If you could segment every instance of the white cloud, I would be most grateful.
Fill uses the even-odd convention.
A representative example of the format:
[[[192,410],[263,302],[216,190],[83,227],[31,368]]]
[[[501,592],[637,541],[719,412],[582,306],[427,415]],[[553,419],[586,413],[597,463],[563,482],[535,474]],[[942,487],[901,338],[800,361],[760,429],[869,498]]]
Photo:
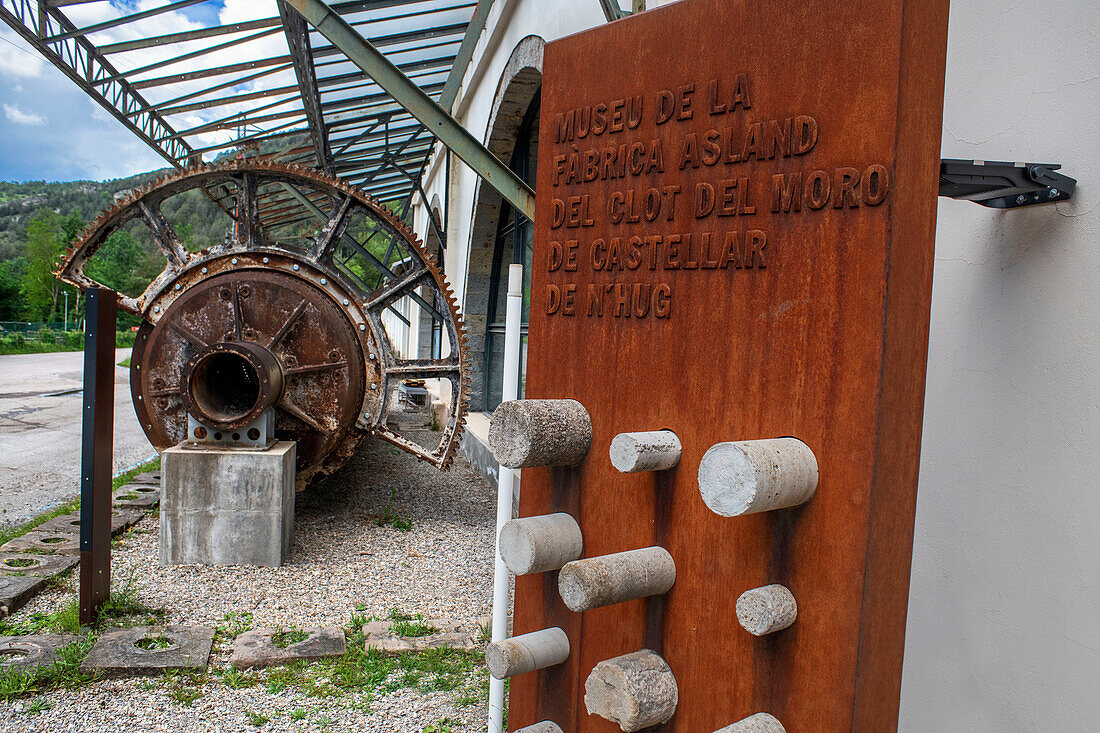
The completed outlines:
[[[47,119],[43,116],[22,110],[18,106],[10,104],[4,103],[3,108],[6,116],[8,120],[16,124],[38,126],[42,126],[47,123]]]
[[[45,61],[36,52],[32,51],[20,37],[4,28],[0,35],[0,77],[9,76],[28,78],[33,78],[40,75]]]

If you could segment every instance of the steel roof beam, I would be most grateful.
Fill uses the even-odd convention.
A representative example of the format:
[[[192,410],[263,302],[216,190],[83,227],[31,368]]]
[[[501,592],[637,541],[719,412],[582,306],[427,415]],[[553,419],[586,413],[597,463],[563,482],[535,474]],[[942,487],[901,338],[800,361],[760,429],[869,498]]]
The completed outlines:
[[[393,66],[391,62],[387,61],[406,83],[410,81],[405,74],[406,71],[422,71],[426,69],[447,67],[453,59],[448,56],[444,56],[409,63],[399,66]],[[336,75],[319,79],[318,83],[320,87],[331,87],[346,82],[356,82],[364,79],[364,74],[384,90],[386,88],[367,71]],[[312,2],[320,0],[302,0],[306,2]],[[412,84],[417,90],[423,93],[416,85]],[[424,98],[431,101],[425,93]]]
[[[195,50],[181,55],[160,61],[135,69],[131,69],[121,73],[114,77],[97,80],[95,84],[102,84],[114,81],[121,78],[130,78],[151,71],[219,51],[262,38],[277,32],[278,28],[269,28],[254,34],[204,48]]]
[[[308,131],[304,129],[298,129],[290,131],[277,132],[298,123],[298,121],[277,126],[268,130],[261,131],[216,145],[195,149],[193,153],[200,154],[234,147],[238,147],[245,143],[260,140],[274,139],[287,136],[294,134],[304,134]]]
[[[464,32],[466,24],[461,23],[420,30],[393,34],[386,36],[377,36],[367,39],[378,48],[425,40],[430,40],[441,37],[458,35]],[[330,45],[314,48],[313,58],[323,58],[329,56],[342,55],[339,49]],[[419,47],[409,50],[421,50]]]
[[[174,106],[182,102],[200,97],[219,90],[236,86],[253,81],[262,77],[277,73],[290,67],[289,63],[286,67],[267,68],[255,74],[223,82],[207,88],[188,93],[172,99],[163,101],[149,108],[157,110]],[[275,89],[267,90],[261,93],[268,94],[277,93]],[[292,89],[297,90],[296,86]]]
[[[292,67],[291,59],[289,55],[280,56],[205,69],[149,79],[131,82],[132,86],[136,89],[142,89],[185,82],[214,76],[218,76],[267,67],[280,66],[287,69]]]
[[[214,108],[256,99],[260,99],[280,95],[297,95],[299,89],[295,84],[266,90],[230,96],[184,105],[169,107],[156,107],[159,113],[166,116],[191,111]]]
[[[207,0],[177,0],[166,5],[106,21],[81,28],[76,28],[44,39],[44,43],[51,44],[79,36],[86,36],[93,33],[127,24],[139,20],[180,9],[206,1]]]
[[[450,114],[453,110],[453,104],[470,62],[478,40],[483,32],[487,18],[492,6],[492,0],[479,0],[477,7],[464,35],[462,42],[457,52],[450,72],[440,97],[439,105]]]
[[[520,212],[534,220],[534,191],[504,163],[490,152],[482,143],[456,121],[398,68],[359,34],[342,18],[321,0],[288,0],[311,24],[335,46],[339,48],[365,73],[372,78],[400,104],[428,128],[429,132],[441,141]]]
[[[280,18],[274,17],[259,20],[244,22],[142,38],[126,41],[103,45],[99,47],[100,52],[105,55],[120,53],[152,47],[188,42],[201,39],[277,26],[281,24]]]
[[[613,22],[629,15],[630,13],[621,9],[617,0],[599,0],[601,7],[608,22]]]
[[[302,16],[291,8],[282,0],[278,0],[278,7],[289,51],[292,59],[304,109],[319,168],[331,175],[333,162],[321,106],[314,59],[309,34],[308,26]]]
[[[179,137],[239,127],[243,125],[258,125],[262,123],[297,117],[305,117],[304,112],[299,109],[265,115],[246,116],[242,114],[224,117],[207,123],[177,132],[175,136]],[[261,109],[251,110],[249,114],[254,114]],[[277,104],[283,104],[294,99],[290,99]],[[172,138],[163,138],[158,141]]]
[[[376,105],[379,100],[388,100],[399,109],[403,109],[387,94],[381,93],[359,97],[352,97],[345,99],[322,102],[322,106],[326,114],[335,116],[339,114],[338,110],[354,111]],[[441,83],[420,86],[425,92],[431,94],[442,89],[443,84]],[[411,80],[426,75],[410,75]]]

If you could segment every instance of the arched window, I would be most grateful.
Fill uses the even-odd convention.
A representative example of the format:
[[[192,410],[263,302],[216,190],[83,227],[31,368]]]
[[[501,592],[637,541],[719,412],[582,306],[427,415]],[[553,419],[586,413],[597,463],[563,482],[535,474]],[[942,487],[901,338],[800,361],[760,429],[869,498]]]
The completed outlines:
[[[494,247],[487,313],[484,364],[484,377],[485,411],[490,412],[502,401],[504,343],[508,270],[509,264],[524,264],[524,272],[519,389],[519,396],[523,398],[526,368],[527,334],[529,317],[533,235],[533,226],[531,221],[511,207],[506,201],[501,206]],[[536,173],[539,124],[540,95],[537,91],[526,112],[518,132],[510,166],[519,177],[534,188]]]

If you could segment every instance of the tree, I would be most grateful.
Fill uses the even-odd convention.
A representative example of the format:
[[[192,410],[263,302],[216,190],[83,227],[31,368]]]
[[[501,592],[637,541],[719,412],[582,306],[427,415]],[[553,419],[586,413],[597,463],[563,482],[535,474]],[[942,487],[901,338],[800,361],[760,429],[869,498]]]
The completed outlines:
[[[125,229],[119,229],[111,234],[89,261],[85,269],[85,274],[94,280],[121,293],[133,296],[139,295],[160,271],[158,264]]]
[[[20,290],[28,317],[32,319],[56,320],[60,296],[67,288],[71,293],[73,289],[63,285],[53,273],[68,247],[79,233],[84,223],[79,213],[73,212],[64,217],[52,211],[40,211],[30,222],[26,229],[25,265],[20,285]]]
[[[19,318],[23,309],[23,303],[20,292],[20,286],[26,266],[26,261],[24,257],[18,257],[0,263],[0,320],[14,321]]]

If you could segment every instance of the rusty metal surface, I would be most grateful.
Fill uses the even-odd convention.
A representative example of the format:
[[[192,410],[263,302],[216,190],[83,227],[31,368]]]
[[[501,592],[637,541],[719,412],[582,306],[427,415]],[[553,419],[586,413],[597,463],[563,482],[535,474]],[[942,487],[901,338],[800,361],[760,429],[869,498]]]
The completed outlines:
[[[250,423],[271,404],[276,412],[275,437],[298,441],[298,487],[344,463],[363,434],[373,434],[445,470],[453,459],[464,427],[468,385],[464,328],[450,287],[411,231],[384,206],[349,185],[310,170],[263,161],[242,160],[223,165],[189,169],[131,193],[99,216],[73,246],[59,271],[60,278],[83,289],[95,284],[83,271],[99,246],[116,230],[134,220],[143,222],[166,258],[166,267],[140,296],[119,298],[120,307],[145,319],[133,348],[131,384],[138,418],[154,446],[161,450],[186,439],[188,405],[213,429],[233,429]],[[436,447],[426,449],[387,425],[391,394],[401,380],[435,378],[451,382],[451,416]],[[225,242],[200,252],[188,252],[159,208],[166,199],[195,188],[233,193],[236,203]],[[441,321],[451,354],[438,359],[408,359],[397,356],[381,315],[406,296],[429,307]],[[196,375],[205,375],[216,392],[235,379],[254,401],[225,411],[197,406]],[[349,266],[344,251],[350,246],[374,272]],[[366,249],[375,237],[382,237],[387,263]],[[349,232],[353,224],[372,234],[362,243]],[[279,233],[287,232],[299,238],[289,245]],[[302,231],[313,232],[302,245]]]
[[[79,621],[81,625],[90,625],[110,594],[110,556],[112,532],[112,485],[115,365],[116,293],[108,289],[95,288],[88,291],[86,313],[81,466],[79,547],[80,553],[79,590]]]
[[[509,722],[512,731],[548,718],[568,733],[614,733],[619,727],[585,712],[583,682],[599,661],[648,647],[666,658],[679,684],[679,708],[663,732],[709,733],[760,711],[775,715],[790,733],[885,732],[897,726],[926,359],[946,41],[947,1],[834,4],[685,0],[546,45],[526,396],[530,398],[574,398],[588,409],[593,424],[593,448],[579,468],[524,468],[519,516],[568,511],[582,526],[586,558],[660,544],[676,559],[677,579],[669,594],[576,614],[558,596],[556,572],[516,578],[515,634],[558,625],[569,634],[573,650],[566,664],[511,679]],[[709,511],[698,494],[697,473],[703,453],[716,442],[789,437],[808,443],[820,464],[817,494],[805,506],[728,519]],[[683,443],[679,466],[660,473],[621,474],[609,462],[609,443],[618,432],[672,429]],[[742,592],[776,582],[790,588],[798,602],[798,620],[786,630],[758,639],[737,626],[734,603]]]

